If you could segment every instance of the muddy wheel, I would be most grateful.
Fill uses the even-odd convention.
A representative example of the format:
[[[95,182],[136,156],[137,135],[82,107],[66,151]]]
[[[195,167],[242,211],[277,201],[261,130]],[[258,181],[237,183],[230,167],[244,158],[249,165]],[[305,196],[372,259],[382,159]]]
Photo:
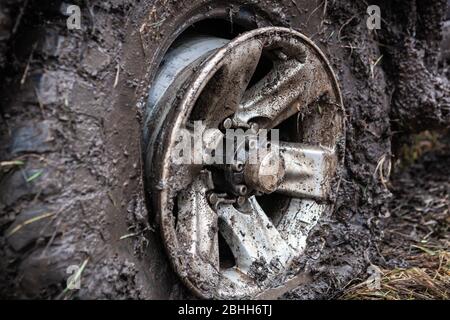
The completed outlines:
[[[304,250],[307,236],[325,211],[331,208],[338,185],[337,171],[343,160],[344,121],[342,101],[335,76],[323,54],[306,36],[288,29],[270,27],[257,29],[243,34],[230,41],[215,37],[181,35],[168,53],[151,89],[146,122],[149,132],[147,151],[147,169],[155,210],[159,215],[164,242],[176,271],[190,288],[201,297],[214,298],[252,298],[266,296],[274,298],[292,288],[293,274],[299,278],[298,271],[291,267]],[[190,143],[199,140],[204,143],[199,146]],[[265,135],[263,135],[270,128],[270,139]]]

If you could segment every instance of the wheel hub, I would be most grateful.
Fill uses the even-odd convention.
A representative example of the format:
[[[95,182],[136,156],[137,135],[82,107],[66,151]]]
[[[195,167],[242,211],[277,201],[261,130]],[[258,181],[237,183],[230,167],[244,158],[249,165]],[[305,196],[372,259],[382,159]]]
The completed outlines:
[[[199,36],[180,39],[168,53],[151,89],[144,132],[146,146],[146,172],[151,189],[150,194],[160,225],[165,245],[174,268],[184,282],[199,296],[209,298],[257,298],[275,291],[279,293],[288,290],[293,277],[299,273],[294,262],[303,254],[308,234],[322,215],[331,210],[338,185],[338,169],[343,160],[344,119],[341,95],[333,72],[322,52],[305,36],[290,29],[271,27],[248,32],[230,41],[218,38]],[[259,68],[263,58],[271,61],[270,70],[262,75]],[[279,197],[283,198],[283,206],[275,206]],[[255,158],[251,150],[258,151]]]
[[[256,164],[252,164],[250,163],[245,166],[244,173],[246,183],[254,189],[263,193],[269,194],[277,190],[277,189],[285,178],[285,166],[284,161],[277,152],[272,151],[259,158]]]

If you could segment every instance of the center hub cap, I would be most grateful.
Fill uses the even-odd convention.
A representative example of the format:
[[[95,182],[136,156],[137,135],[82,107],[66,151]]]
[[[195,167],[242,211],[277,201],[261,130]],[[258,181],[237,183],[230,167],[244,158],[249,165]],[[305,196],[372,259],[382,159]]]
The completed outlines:
[[[285,173],[285,167],[284,160],[275,152],[270,152],[265,155],[261,156],[259,161],[255,164],[247,164],[244,171],[246,183],[255,189],[263,193],[272,193],[277,189],[284,179]]]
[[[322,52],[305,36],[291,29],[268,27],[245,33],[231,41],[207,36],[190,36],[179,40],[168,53],[150,91],[144,134],[146,148],[146,171],[150,193],[168,254],[175,270],[187,286],[199,296],[207,298],[247,298],[274,297],[292,288],[292,281],[300,275],[295,261],[302,257],[308,235],[320,217],[331,209],[338,186],[338,169],[343,160],[344,119],[341,95],[333,72]],[[266,151],[250,162],[248,155],[253,148],[247,141],[240,143],[229,135],[240,130],[246,136],[271,131],[269,144],[256,144],[257,148]],[[231,140],[232,151],[224,146]]]

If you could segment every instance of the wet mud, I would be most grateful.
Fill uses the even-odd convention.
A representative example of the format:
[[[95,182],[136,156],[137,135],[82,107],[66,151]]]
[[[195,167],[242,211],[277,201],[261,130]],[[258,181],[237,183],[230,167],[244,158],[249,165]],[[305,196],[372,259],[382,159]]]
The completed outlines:
[[[410,134],[426,129],[441,129],[449,126],[448,71],[439,56],[440,26],[445,17],[446,1],[430,1],[425,7],[414,1],[376,1],[381,8],[385,20],[379,32],[368,31],[366,24],[366,4],[345,0],[327,1],[228,1],[144,1],[118,0],[82,2],[82,30],[67,30],[60,1],[50,1],[45,6],[38,1],[9,1],[0,4],[0,12],[10,21],[0,25],[0,65],[2,70],[0,100],[0,296],[6,298],[74,298],[151,299],[194,298],[171,269],[151,207],[143,172],[141,138],[142,112],[147,90],[160,58],[173,39],[177,24],[188,16],[188,7],[205,14],[217,3],[229,8],[231,17],[243,8],[252,14],[255,26],[276,25],[292,27],[308,36],[324,51],[336,73],[343,93],[347,124],[345,161],[335,212],[322,218],[311,234],[305,254],[297,263],[308,282],[283,295],[287,299],[338,298],[352,279],[366,277],[368,266],[381,258],[379,245],[386,233],[386,217],[394,214],[392,203],[400,196],[394,185],[399,175],[388,175],[397,169],[400,146],[410,143]],[[68,266],[82,267],[79,290],[67,290]],[[410,181],[430,178],[411,170]],[[13,35],[10,27],[16,24],[17,28]]]

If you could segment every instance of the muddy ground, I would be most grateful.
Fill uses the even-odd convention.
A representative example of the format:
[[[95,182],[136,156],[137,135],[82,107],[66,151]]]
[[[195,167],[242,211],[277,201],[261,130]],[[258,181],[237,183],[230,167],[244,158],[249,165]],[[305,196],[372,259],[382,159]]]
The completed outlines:
[[[366,277],[354,279],[348,284],[341,294],[340,298],[351,299],[450,299],[450,254],[449,250],[450,240],[449,226],[450,220],[450,148],[447,141],[443,143],[430,140],[428,135],[424,135],[429,138],[418,139],[414,152],[416,158],[393,174],[390,188],[393,193],[393,198],[389,205],[388,214],[378,221],[373,221],[369,223],[379,223],[380,237],[376,244],[378,254],[372,256]]]
[[[1,170],[0,177],[0,296],[8,298],[140,298],[144,299],[193,298],[170,269],[144,188],[141,155],[141,132],[142,104],[158,58],[158,48],[169,42],[177,18],[194,8],[207,9],[223,1],[73,1],[83,8],[83,30],[67,31],[60,1],[8,1],[2,2],[0,10],[9,20],[0,25],[1,88],[0,151]],[[414,135],[425,130],[434,130],[441,144],[448,145],[449,105],[448,66],[440,57],[441,24],[445,19],[446,1],[374,1],[381,7],[384,20],[382,29],[376,33],[367,31],[364,1],[226,1],[232,15],[243,7],[253,14],[258,25],[274,24],[296,28],[313,39],[329,58],[339,78],[347,115],[347,137],[346,158],[339,198],[334,215],[323,218],[310,238],[302,269],[312,282],[284,295],[290,299],[339,298],[357,282],[366,280],[373,264],[383,269],[408,268],[408,255],[428,246],[422,240],[439,242],[445,252],[448,248],[442,243],[448,235],[449,193],[448,148],[442,147],[413,159],[403,153],[404,147],[414,145]],[[67,266],[83,266],[80,290],[66,290]],[[151,27],[143,34],[139,31],[144,22]]]

